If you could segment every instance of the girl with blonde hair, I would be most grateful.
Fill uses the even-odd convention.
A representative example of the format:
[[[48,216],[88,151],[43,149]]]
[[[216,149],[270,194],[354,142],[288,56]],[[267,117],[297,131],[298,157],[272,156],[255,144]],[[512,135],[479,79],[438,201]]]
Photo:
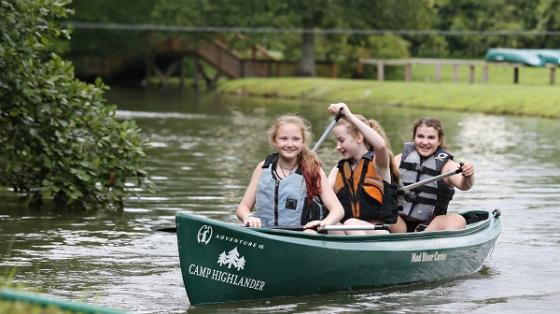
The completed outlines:
[[[308,144],[311,140],[309,122],[296,115],[289,114],[278,117],[269,131],[269,139],[276,152],[268,156],[258,164],[254,171],[250,182],[236,211],[237,218],[245,225],[256,228],[277,226],[286,227],[303,226],[304,229],[314,229],[328,225],[336,224],[343,217],[343,209],[332,189],[328,186],[328,182],[317,155],[309,149]],[[329,211],[326,216],[321,214],[318,197]]]

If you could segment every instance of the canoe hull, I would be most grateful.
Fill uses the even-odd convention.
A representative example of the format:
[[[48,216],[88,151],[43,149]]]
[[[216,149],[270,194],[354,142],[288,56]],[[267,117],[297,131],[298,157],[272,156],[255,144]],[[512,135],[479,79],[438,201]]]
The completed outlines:
[[[500,221],[490,214],[488,219],[464,230],[420,233],[362,236],[309,235],[298,232],[275,230],[256,230],[215,221],[180,212],[176,217],[179,252],[183,279],[191,304],[212,303],[279,296],[291,296],[395,285],[417,282],[438,280],[466,275],[478,271],[492,250],[501,228]]]

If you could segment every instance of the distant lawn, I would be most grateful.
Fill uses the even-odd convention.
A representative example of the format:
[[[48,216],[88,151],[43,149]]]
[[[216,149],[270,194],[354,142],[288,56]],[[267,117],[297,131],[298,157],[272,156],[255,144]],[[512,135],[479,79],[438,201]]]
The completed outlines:
[[[420,82],[416,81],[409,83],[398,81],[389,81],[379,82],[375,80],[330,79],[322,78],[257,78],[223,81],[219,86],[219,91],[225,93],[232,93],[252,96],[305,99],[330,102],[341,101],[352,103],[380,104],[421,108],[467,111],[502,114],[526,115],[559,118],[560,114],[560,86],[537,85],[539,75],[537,71],[545,69],[531,69],[521,68],[521,80],[523,80],[523,70],[529,70],[526,75],[528,80],[530,74],[535,80],[535,84],[503,84],[497,83],[483,84]],[[495,81],[507,79],[507,73],[496,72]],[[417,76],[422,73],[418,71]]]

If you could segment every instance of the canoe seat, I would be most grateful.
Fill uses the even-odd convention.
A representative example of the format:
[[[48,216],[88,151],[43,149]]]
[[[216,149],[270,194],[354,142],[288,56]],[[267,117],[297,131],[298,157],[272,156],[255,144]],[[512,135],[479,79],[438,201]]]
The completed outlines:
[[[465,218],[467,225],[481,221],[487,220],[489,217],[489,213],[487,212],[482,211],[480,212],[470,212],[462,214],[463,217]]]

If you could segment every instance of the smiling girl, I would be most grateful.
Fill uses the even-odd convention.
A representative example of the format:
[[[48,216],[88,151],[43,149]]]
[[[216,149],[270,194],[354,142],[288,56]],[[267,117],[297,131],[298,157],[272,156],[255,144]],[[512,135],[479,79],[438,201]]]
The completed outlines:
[[[284,115],[279,117],[269,131],[269,139],[276,152],[268,156],[258,164],[254,171],[249,184],[236,212],[238,219],[247,226],[256,228],[280,226],[287,227],[295,227],[303,225],[305,230],[338,223],[343,215],[343,208],[330,187],[317,155],[308,148],[308,143],[311,139],[308,122],[297,115]],[[317,197],[319,197],[328,210],[328,215],[323,218],[321,214],[317,212]],[[251,213],[254,206],[255,212]]]
[[[399,214],[406,222],[408,231],[419,231],[418,226],[426,226],[425,231],[460,229],[466,227],[466,221],[460,214],[447,214],[447,207],[454,194],[454,187],[464,190],[470,189],[474,183],[474,166],[467,162],[462,165],[462,176],[456,175],[432,182],[416,189],[409,193],[399,197],[399,205],[403,207]],[[413,127],[413,142],[405,143],[403,153],[394,157],[394,162],[399,165],[401,181],[404,186],[417,182],[460,168],[460,164],[452,160],[453,156],[447,151],[444,141],[444,131],[440,121],[432,118],[425,118],[417,120]]]
[[[394,232],[403,232],[407,229],[403,221],[397,217],[396,183],[398,179],[398,171],[392,163],[392,155],[384,131],[376,121],[352,113],[345,103],[330,104],[328,110],[334,115],[342,111],[342,117],[333,131],[336,141],[336,149],[341,153],[342,157],[337,166],[333,168],[329,174],[329,183],[339,199],[344,209],[345,213],[342,223],[346,225],[360,225],[365,226],[373,224],[390,224],[389,231]],[[355,235],[386,232],[373,230],[352,230],[344,233]]]

